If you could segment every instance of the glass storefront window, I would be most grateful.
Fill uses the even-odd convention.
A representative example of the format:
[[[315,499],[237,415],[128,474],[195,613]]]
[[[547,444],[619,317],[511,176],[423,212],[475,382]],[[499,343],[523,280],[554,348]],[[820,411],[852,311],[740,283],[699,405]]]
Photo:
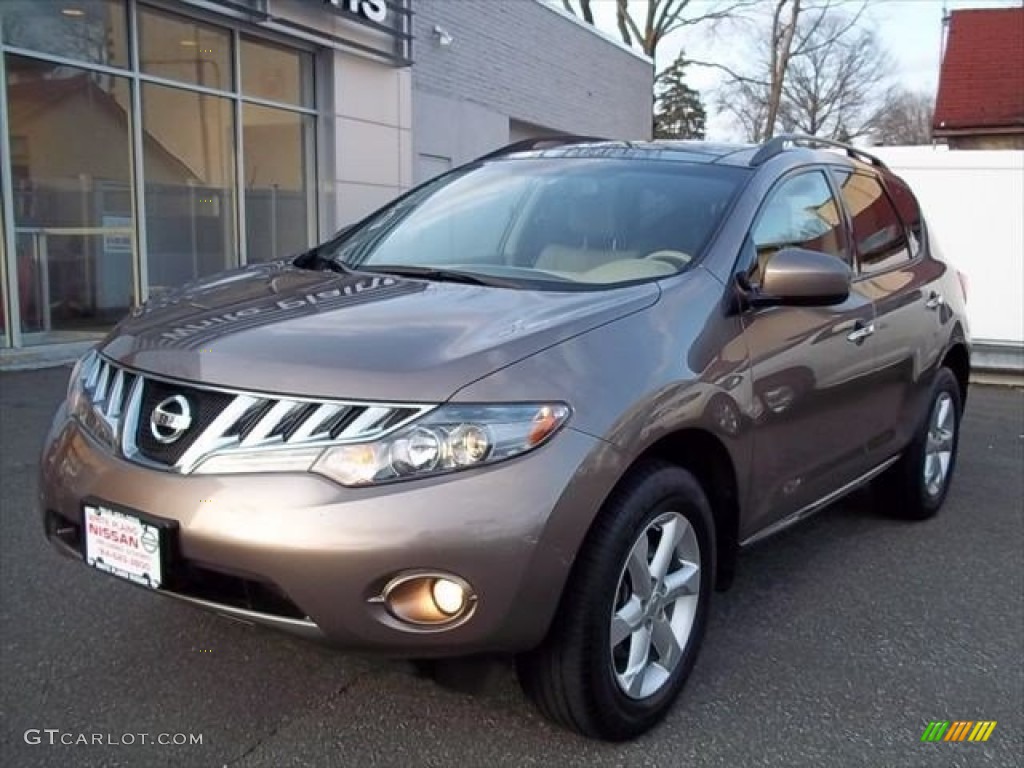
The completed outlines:
[[[260,262],[298,252],[309,245],[310,188],[309,180],[313,163],[313,117],[281,109],[245,104],[243,108],[243,127],[247,257],[250,262]]]
[[[6,280],[6,239],[2,236],[6,231],[5,227],[3,199],[0,194],[0,347],[7,347],[10,343],[7,330],[8,326],[7,315],[8,309],[7,305]]]
[[[282,47],[265,41],[242,37],[240,48],[241,70],[241,90],[245,96],[306,107],[311,107],[313,100],[313,67],[312,56],[308,53]]]
[[[18,292],[22,333],[44,332],[54,338],[107,328],[131,307],[134,299],[130,145],[131,112],[128,79],[66,66],[57,66],[10,54],[5,58],[13,196],[16,276],[12,288]]]
[[[173,11],[148,5],[146,0],[0,0],[0,97],[6,101],[8,134],[0,134],[0,163],[5,163],[1,193],[10,195],[0,207],[0,346],[36,344],[97,337],[139,302],[139,291],[154,296],[189,281],[237,266],[242,259],[257,263],[305,250],[316,235],[316,125],[313,53],[260,37],[257,29],[237,30],[229,19],[211,22],[189,17],[188,3],[176,3]],[[144,227],[136,219],[136,210],[145,215]]]
[[[0,0],[0,26],[2,30],[2,39],[5,44],[84,62],[117,67],[129,66],[126,0]]]
[[[142,120],[148,278],[151,294],[180,285],[199,276],[211,274],[238,264],[235,236],[235,164],[236,152],[232,100],[172,87],[143,83],[142,88]]]
[[[143,72],[155,76],[222,90],[232,90],[232,40],[228,30],[143,6],[139,6],[138,15],[140,67]]]

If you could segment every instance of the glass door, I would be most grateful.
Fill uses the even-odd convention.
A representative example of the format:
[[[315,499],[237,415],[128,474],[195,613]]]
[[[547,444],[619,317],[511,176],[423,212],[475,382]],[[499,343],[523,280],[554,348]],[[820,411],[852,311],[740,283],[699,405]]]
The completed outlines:
[[[130,160],[132,113],[128,78],[9,54],[5,58],[14,219],[13,289],[18,292],[22,333],[25,344],[75,340],[107,329],[134,304],[135,296],[131,164]]]
[[[0,191],[0,348],[10,347],[10,340],[8,332],[9,324],[8,316],[9,310],[7,303],[7,268],[5,227],[3,197],[2,191]]]
[[[66,228],[16,228],[14,237],[21,257],[18,267],[20,284],[27,288],[20,293],[22,330],[27,340],[68,341],[105,331],[130,310],[133,300],[132,227]]]

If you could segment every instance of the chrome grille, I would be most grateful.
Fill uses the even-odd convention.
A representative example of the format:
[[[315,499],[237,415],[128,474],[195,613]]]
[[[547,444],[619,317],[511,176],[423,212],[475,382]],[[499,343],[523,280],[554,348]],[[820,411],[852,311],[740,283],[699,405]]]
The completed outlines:
[[[133,393],[140,387],[141,381],[136,374],[112,365],[99,355],[93,354],[85,360],[79,371],[80,385],[85,402],[78,407],[76,414],[91,433],[111,449],[118,447],[121,434],[123,418]]]
[[[78,394],[73,413],[91,434],[121,456],[135,462],[187,475],[213,455],[261,453],[277,450],[326,448],[331,445],[370,441],[405,426],[435,407],[421,404],[387,404],[364,402],[325,400],[225,390],[136,373],[93,353],[80,367],[76,384]],[[156,405],[171,392],[187,398],[197,419],[173,446],[158,445],[149,435],[151,413]]]

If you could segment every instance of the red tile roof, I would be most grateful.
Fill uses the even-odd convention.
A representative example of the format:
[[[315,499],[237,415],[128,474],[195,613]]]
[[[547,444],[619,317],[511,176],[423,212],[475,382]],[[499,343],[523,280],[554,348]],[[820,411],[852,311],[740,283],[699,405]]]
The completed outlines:
[[[951,14],[945,52],[941,68],[933,127],[937,132],[955,130],[1024,127],[1024,6],[1015,8],[955,10]]]

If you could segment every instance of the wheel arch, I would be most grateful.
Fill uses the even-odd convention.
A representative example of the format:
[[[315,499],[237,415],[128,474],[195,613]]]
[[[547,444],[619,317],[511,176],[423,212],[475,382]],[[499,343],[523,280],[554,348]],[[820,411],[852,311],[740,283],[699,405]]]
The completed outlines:
[[[946,352],[942,361],[942,366],[950,369],[956,378],[960,389],[962,407],[966,404],[969,386],[970,366],[970,354],[965,343],[957,341]]]
[[[723,442],[711,432],[698,428],[685,428],[665,435],[649,446],[632,463],[619,483],[637,466],[650,460],[661,460],[685,469],[693,474],[708,497],[714,518],[716,538],[716,589],[723,590],[730,586],[734,577],[738,552],[740,506],[738,483],[733,459]]]

